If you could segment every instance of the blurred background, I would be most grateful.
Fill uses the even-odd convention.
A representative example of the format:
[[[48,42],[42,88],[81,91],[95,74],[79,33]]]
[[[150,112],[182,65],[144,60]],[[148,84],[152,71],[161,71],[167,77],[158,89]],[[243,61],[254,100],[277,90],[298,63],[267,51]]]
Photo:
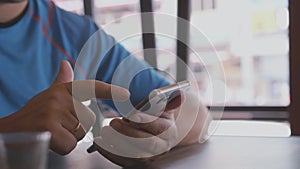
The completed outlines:
[[[192,25],[202,31],[208,38],[214,46],[217,53],[224,67],[227,93],[226,107],[238,107],[238,111],[248,109],[248,114],[236,112],[232,113],[228,112],[223,113],[225,118],[234,119],[256,119],[272,120],[281,119],[280,123],[267,122],[257,121],[251,121],[251,125],[237,121],[231,122],[229,126],[227,121],[223,121],[219,129],[219,133],[225,133],[229,131],[232,134],[241,135],[254,135],[289,136],[290,132],[286,108],[290,103],[289,72],[289,0],[191,0],[191,21]],[[107,32],[115,37],[117,41],[122,39],[124,34],[128,31],[142,33],[141,18],[135,17],[129,21],[122,22],[122,17],[140,14],[140,0],[92,0],[92,17],[99,26],[104,28]],[[213,61],[209,62],[201,63],[193,52],[190,52],[188,64],[196,74],[198,81],[199,91],[203,97],[208,106],[215,103],[209,103],[210,98],[208,78],[206,70],[213,72],[218,68]],[[162,69],[173,72],[176,66],[175,59],[172,54],[176,53],[176,40],[168,39],[157,35],[156,40],[156,47],[171,52],[157,52],[158,66]],[[190,37],[190,47],[200,56],[207,59],[216,53],[206,44],[196,35]],[[153,10],[156,12],[177,16],[177,1],[171,0],[153,0]],[[66,10],[82,15],[84,15],[84,0],[53,0],[58,6]],[[143,49],[142,36],[137,36],[121,42],[128,50],[134,53]],[[231,125],[236,122],[242,129],[238,130],[236,125]],[[176,31],[176,28],[169,28],[165,27],[171,31]],[[143,56],[136,55],[139,59],[143,59]],[[250,109],[253,107],[261,107],[257,109]],[[155,22],[156,28],[160,23]],[[252,110],[259,110],[256,114]],[[158,18],[154,18],[154,22],[158,20]],[[109,30],[105,25],[109,24]],[[278,110],[284,112],[281,115]],[[110,23],[115,20],[119,21]]]
[[[289,47],[288,28],[289,24],[288,15],[288,0],[208,0],[204,1],[192,0],[191,23],[205,33],[216,49],[224,67],[226,77],[227,95],[226,106],[286,106],[290,104],[289,91],[289,65],[288,61]],[[101,0],[94,0],[94,19],[99,26],[105,25],[121,17],[140,13],[140,9],[139,0],[115,0],[111,1]],[[121,22],[114,23],[116,31],[112,29],[114,26],[110,25],[110,30],[105,30],[117,39],[125,33],[121,31],[134,30],[141,32],[141,19],[137,17],[131,23],[127,22],[123,23]],[[153,5],[154,11],[177,16],[177,1],[171,0],[154,0]],[[54,0],[55,3],[62,8],[80,14],[84,13],[83,0]],[[191,36],[190,45],[196,52],[208,57],[212,51],[198,41],[199,37]],[[142,39],[138,37],[122,43],[129,51],[134,52],[142,49]],[[175,51],[176,43],[165,38],[157,37],[156,42],[157,48]],[[189,63],[194,72],[200,73],[205,73],[203,68],[210,69],[214,69],[214,64],[203,65],[197,61],[193,62],[193,53],[189,58]],[[166,53],[158,53],[158,63],[167,69],[175,65],[175,60],[164,60]],[[205,76],[199,80],[199,85],[202,95],[209,97],[205,91],[208,87],[206,81]]]

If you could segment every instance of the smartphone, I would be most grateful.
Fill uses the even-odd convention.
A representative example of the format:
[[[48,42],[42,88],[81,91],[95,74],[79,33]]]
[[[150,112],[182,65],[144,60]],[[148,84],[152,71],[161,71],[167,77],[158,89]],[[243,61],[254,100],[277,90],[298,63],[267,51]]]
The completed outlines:
[[[167,104],[171,102],[174,99],[181,94],[181,91],[185,90],[191,86],[190,82],[187,80],[166,86],[156,89],[155,89],[149,94],[147,98],[146,98],[137,105],[134,110],[132,110],[129,114],[129,116],[137,111],[138,111],[152,115],[156,115],[157,117],[157,113],[161,113],[165,108]]]

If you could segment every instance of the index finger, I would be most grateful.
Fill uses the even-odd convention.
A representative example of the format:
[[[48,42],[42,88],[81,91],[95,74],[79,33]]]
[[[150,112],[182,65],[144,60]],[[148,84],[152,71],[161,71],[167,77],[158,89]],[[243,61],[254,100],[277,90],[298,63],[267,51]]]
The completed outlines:
[[[110,99],[112,99],[118,101],[123,101],[129,99],[130,94],[128,90],[119,86],[113,85],[103,82],[95,80],[77,80],[79,81],[68,82],[70,83],[65,83],[64,85],[67,89],[71,95],[79,101],[84,101],[89,100],[93,98]]]
[[[130,117],[130,121],[128,122],[118,119],[112,120],[110,124],[110,125],[114,127],[117,121],[118,122],[125,124],[127,124],[127,123],[135,128],[143,129],[143,130],[156,136],[160,134],[164,131],[166,130],[174,124],[174,120],[171,116],[168,120],[168,118],[161,118],[143,113],[139,113],[135,114]]]

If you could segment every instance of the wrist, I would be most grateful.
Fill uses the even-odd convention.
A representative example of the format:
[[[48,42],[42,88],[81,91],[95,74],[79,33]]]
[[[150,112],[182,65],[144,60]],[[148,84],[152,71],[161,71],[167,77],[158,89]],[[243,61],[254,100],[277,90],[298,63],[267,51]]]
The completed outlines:
[[[17,123],[14,123],[12,119],[13,119],[13,114],[8,116],[7,116],[3,118],[0,118],[0,134],[1,132],[3,133],[12,132],[16,132],[14,128],[16,124]]]
[[[0,121],[0,133],[10,132],[8,130],[7,120],[7,117],[3,117],[5,118],[1,118]]]

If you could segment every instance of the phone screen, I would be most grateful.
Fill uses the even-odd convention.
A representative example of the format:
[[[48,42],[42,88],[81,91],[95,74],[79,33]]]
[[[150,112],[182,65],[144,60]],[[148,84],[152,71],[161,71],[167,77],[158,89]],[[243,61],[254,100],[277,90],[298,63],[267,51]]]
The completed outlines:
[[[130,114],[134,113],[138,111],[152,115],[157,115],[157,113],[161,113],[165,108],[168,103],[169,103],[178,96],[181,95],[181,91],[182,91],[190,87],[190,82],[186,80],[187,81],[183,81],[170,85],[157,89],[155,89],[151,92],[147,98],[146,98],[135,107],[135,110],[131,111]]]

